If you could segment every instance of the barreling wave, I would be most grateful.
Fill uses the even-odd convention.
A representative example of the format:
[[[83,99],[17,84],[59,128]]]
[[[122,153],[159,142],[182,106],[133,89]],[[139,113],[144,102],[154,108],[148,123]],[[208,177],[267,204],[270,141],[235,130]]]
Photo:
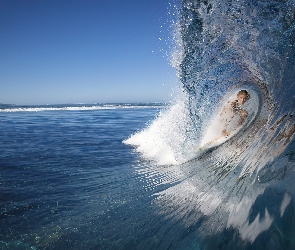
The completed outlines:
[[[174,38],[175,48],[171,56],[171,64],[176,68],[180,83],[180,93],[174,104],[167,110],[161,112],[156,120],[146,129],[130,137],[124,142],[137,146],[137,150],[146,158],[156,162],[155,168],[163,175],[170,176],[169,170],[157,167],[157,165],[173,164],[178,166],[181,173],[178,183],[156,195],[156,200],[159,207],[159,213],[178,222],[192,232],[200,245],[213,249],[254,248],[275,249],[292,249],[295,244],[292,235],[294,224],[294,216],[292,212],[294,199],[294,190],[295,144],[294,140],[295,124],[294,110],[295,102],[295,0],[228,0],[224,1],[210,0],[183,0],[176,10],[178,18],[173,24],[175,29]],[[224,143],[201,154],[195,152],[200,144],[204,134],[223,103],[229,96],[242,89],[254,93],[257,98],[257,113],[251,122],[234,136]]]
[[[181,83],[188,94],[188,107],[190,115],[198,135],[201,136],[220,104],[223,97],[230,91],[237,90],[242,88],[254,90],[259,96],[261,100],[259,116],[248,130],[239,136],[238,141],[244,141],[247,137],[247,148],[251,147],[251,152],[247,151],[249,161],[244,165],[243,174],[252,173],[265,166],[267,161],[280,155],[291,141],[294,130],[294,110],[295,72],[294,68],[295,52],[295,42],[294,1],[243,1],[182,1],[177,29],[182,56],[177,67]],[[264,155],[269,155],[270,150],[274,155],[265,159]]]

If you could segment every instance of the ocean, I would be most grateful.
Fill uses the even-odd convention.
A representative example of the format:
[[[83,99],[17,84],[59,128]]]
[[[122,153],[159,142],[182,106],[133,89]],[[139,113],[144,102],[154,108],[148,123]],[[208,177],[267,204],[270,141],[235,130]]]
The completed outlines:
[[[232,162],[223,162],[220,153],[222,146],[181,164],[170,164],[169,152],[162,151],[158,162],[152,153],[159,145],[158,133],[166,120],[181,114],[179,104],[172,105],[162,104],[116,104],[29,106],[5,106],[0,109],[1,141],[0,161],[1,169],[0,181],[1,195],[1,234],[0,249],[184,249],[225,248],[230,249],[237,247],[252,249],[253,243],[256,248],[288,244],[292,246],[292,188],[287,192],[262,185],[274,179],[292,178],[295,159],[295,150],[283,155],[284,163],[284,174],[279,171],[274,177],[259,182],[258,186],[244,179],[238,181],[238,166],[232,166]],[[144,135],[141,142],[148,145],[153,139],[153,146],[139,150],[134,146],[130,146],[132,140],[138,141],[137,135],[150,134],[148,139]],[[275,227],[281,235],[273,235]],[[291,173],[286,176],[287,168],[291,168]],[[238,231],[247,232],[244,238]],[[144,155],[146,149],[152,155]],[[235,215],[229,216],[223,209]],[[240,221],[241,217],[248,222]],[[174,124],[166,125],[171,128]]]
[[[146,162],[137,155],[132,148],[122,143],[124,139],[128,138],[131,134],[144,128],[157,114],[166,105],[158,104],[98,104],[92,105],[17,106],[0,108],[1,146],[0,157],[1,173],[0,177],[1,199],[1,214],[0,249],[117,249],[132,244],[131,240],[125,237],[135,230],[135,223],[139,225],[138,219],[133,210],[146,209],[149,203],[151,193],[142,182],[143,176],[138,169],[145,169]],[[137,241],[135,236],[132,241]],[[151,217],[146,219],[155,219]]]
[[[197,0],[183,0],[170,5],[172,41],[170,61],[179,79],[179,86],[169,104],[117,104],[20,106],[0,105],[0,137],[2,145],[0,153],[1,222],[0,248],[7,249],[206,249],[295,249],[295,219],[294,215],[295,195],[295,107],[295,0],[239,0],[235,1]]]

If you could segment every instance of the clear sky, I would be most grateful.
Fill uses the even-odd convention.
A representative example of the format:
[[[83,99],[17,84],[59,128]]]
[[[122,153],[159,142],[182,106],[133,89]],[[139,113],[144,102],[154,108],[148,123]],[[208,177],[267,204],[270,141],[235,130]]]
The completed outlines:
[[[145,102],[168,101],[172,89],[177,83],[175,71],[169,64],[166,52],[170,53],[167,43],[171,36],[168,23],[173,19],[168,14],[169,7],[168,0],[55,0],[0,0],[0,103],[17,104],[93,103],[104,102]]]

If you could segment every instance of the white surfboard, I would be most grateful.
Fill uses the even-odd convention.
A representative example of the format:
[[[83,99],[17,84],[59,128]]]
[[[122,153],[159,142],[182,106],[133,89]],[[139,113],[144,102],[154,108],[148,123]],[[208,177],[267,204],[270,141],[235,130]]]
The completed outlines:
[[[220,109],[215,116],[211,120],[211,122],[208,128],[205,132],[200,145],[197,149],[201,151],[204,150],[221,145],[222,144],[237,134],[241,129],[245,129],[255,118],[258,112],[259,108],[259,99],[258,95],[255,91],[246,88],[242,88],[231,92],[227,95],[230,97],[223,101]],[[248,114],[241,126],[238,123],[240,116],[237,114],[232,117],[232,112],[224,113],[224,108],[232,102],[236,100],[238,91],[242,89],[247,90],[250,95],[250,99],[243,104],[242,107]],[[228,136],[224,136],[222,132],[226,127],[226,132],[230,132]],[[226,117],[230,115],[231,117]],[[230,122],[227,121],[230,120]]]

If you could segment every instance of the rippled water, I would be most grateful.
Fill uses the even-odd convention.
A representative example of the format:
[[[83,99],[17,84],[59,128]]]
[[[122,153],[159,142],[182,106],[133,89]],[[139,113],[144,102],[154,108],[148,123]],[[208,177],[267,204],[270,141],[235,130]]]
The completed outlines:
[[[155,167],[157,174],[162,179],[161,183],[174,183],[155,195],[155,203],[159,207],[157,211],[160,215],[185,229],[186,236],[176,235],[182,239],[173,241],[171,248],[178,246],[205,249],[294,249],[294,187],[295,122],[294,118],[295,64],[295,2],[291,0],[282,1],[272,0],[207,1],[183,0],[175,7],[177,19],[173,21],[175,48],[171,56],[172,65],[176,68],[180,83],[181,93],[173,105],[159,116],[150,126],[129,138],[125,143],[132,145],[145,157],[161,166],[174,165],[174,169]],[[233,136],[223,140],[221,144],[203,148],[202,141],[209,134],[220,137],[222,129],[214,121],[231,96],[235,97],[240,90],[247,90],[250,94],[249,102],[255,114],[251,121],[246,121]],[[211,128],[218,128],[220,132],[210,131]]]
[[[175,106],[161,111],[157,108],[92,110],[72,111],[9,112],[0,114],[1,130],[0,136],[2,144],[0,155],[1,173],[0,177],[1,199],[1,238],[0,245],[2,249],[196,249],[237,248],[250,249],[293,249],[293,206],[295,146],[292,142],[276,163],[269,166],[269,170],[260,175],[259,181],[253,182],[253,178],[239,176],[244,163],[237,164],[236,149],[246,144],[242,142],[232,141],[227,143],[227,152],[223,147],[219,147],[185,163],[178,165],[157,164],[123,143],[134,131],[145,131],[147,126],[155,133],[154,126],[164,124],[155,122],[175,110]]]
[[[291,0],[282,1],[272,0],[206,1],[184,0],[176,7],[177,20],[173,20],[175,49],[170,57],[179,77],[181,91],[169,107],[160,110],[155,106],[113,107],[57,108],[23,109],[13,110],[10,106],[0,113],[1,123],[0,139],[3,145],[0,152],[1,176],[1,247],[5,249],[160,249],[295,249],[294,219],[295,173],[294,109],[295,73],[295,2]],[[236,134],[219,144],[200,152],[201,141],[216,115],[229,96],[234,96],[241,88],[252,94],[253,117]]]
[[[117,241],[121,241],[120,247],[129,242],[123,237],[115,236],[115,232],[124,227],[128,235],[133,226],[122,222],[132,216],[130,209],[136,205],[146,208],[146,202],[140,203],[138,199],[150,199],[140,180],[141,175],[134,170],[142,167],[136,163],[138,156],[132,152],[132,149],[122,143],[131,133],[144,127],[156,114],[159,108],[125,108],[95,110],[20,112],[8,112],[0,114],[0,136],[1,140],[0,159],[1,173],[0,178],[1,198],[1,234],[0,249],[35,249],[88,248],[115,247]],[[118,214],[118,208],[127,215]]]

